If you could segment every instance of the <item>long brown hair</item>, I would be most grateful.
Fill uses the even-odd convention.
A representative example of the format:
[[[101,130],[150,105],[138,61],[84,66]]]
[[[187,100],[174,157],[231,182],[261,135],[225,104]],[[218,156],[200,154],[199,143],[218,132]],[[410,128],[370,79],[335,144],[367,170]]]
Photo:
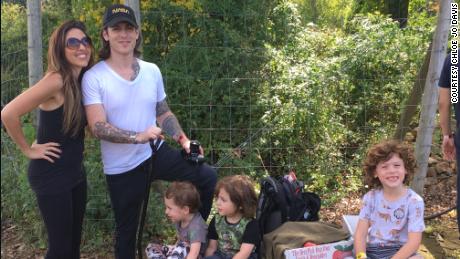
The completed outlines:
[[[215,190],[215,198],[219,195],[220,190],[224,189],[229,195],[231,201],[243,216],[245,218],[253,218],[255,215],[257,203],[257,197],[254,189],[252,180],[246,175],[233,175],[222,178],[217,184]]]
[[[47,72],[55,72],[60,74],[63,81],[64,107],[63,116],[63,133],[72,136],[77,136],[86,123],[86,119],[82,102],[81,80],[83,73],[93,65],[94,61],[94,54],[92,43],[91,48],[90,59],[88,64],[89,65],[82,69],[77,79],[73,74],[71,66],[65,56],[66,38],[67,32],[74,28],[82,31],[89,40],[90,38],[86,31],[86,27],[81,21],[71,20],[65,22],[54,30],[49,40],[48,55],[48,63]]]

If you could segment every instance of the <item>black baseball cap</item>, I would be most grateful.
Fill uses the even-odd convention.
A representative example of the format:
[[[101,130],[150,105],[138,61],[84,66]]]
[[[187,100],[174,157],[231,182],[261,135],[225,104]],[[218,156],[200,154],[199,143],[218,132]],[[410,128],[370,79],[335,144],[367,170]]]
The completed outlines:
[[[103,23],[104,28],[111,27],[120,22],[126,22],[137,28],[138,28],[138,24],[137,24],[134,12],[131,7],[121,4],[115,4],[110,6],[109,6],[104,14]]]

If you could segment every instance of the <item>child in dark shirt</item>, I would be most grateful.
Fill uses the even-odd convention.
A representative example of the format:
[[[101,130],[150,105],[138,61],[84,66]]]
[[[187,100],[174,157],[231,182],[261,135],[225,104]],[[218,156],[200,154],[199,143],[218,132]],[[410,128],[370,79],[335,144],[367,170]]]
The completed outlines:
[[[260,241],[260,236],[258,224],[254,217],[257,204],[257,199],[252,182],[249,177],[241,175],[226,176],[218,182],[215,193],[217,210],[218,214],[211,220],[208,233],[209,243],[205,253],[206,259],[226,259],[230,258],[253,259],[257,258],[256,249],[259,245]]]

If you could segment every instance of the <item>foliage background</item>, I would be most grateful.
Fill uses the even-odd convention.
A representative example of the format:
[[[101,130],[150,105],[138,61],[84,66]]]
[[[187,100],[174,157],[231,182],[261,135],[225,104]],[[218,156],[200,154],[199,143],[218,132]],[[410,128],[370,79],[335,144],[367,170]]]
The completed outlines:
[[[209,163],[218,166],[220,176],[238,173],[251,175],[255,181],[268,174],[279,175],[294,169],[310,190],[320,194],[325,205],[329,205],[350,192],[363,190],[360,165],[369,145],[392,135],[431,38],[435,23],[436,5],[432,1],[418,0],[410,1],[407,25],[404,29],[385,12],[385,1],[375,1],[374,5],[366,1],[338,0],[294,1],[260,0],[245,1],[235,0],[220,1],[204,0],[149,1],[141,0],[143,59],[159,64],[163,74],[169,103],[188,135],[201,141]],[[16,148],[3,130],[2,132],[1,179],[2,201],[2,222],[9,220],[22,227],[24,236],[37,247],[45,247],[44,231],[26,175],[27,161]],[[26,10],[22,1],[2,1],[1,36],[2,106],[27,87]],[[89,184],[89,195],[85,222],[83,251],[111,250],[113,218],[102,172],[98,141],[88,138],[86,145],[85,160]],[[64,19],[74,18],[85,22],[97,49],[104,8],[113,1],[43,0],[43,39],[45,56],[49,34]],[[173,240],[172,228],[162,228],[167,223],[164,218],[160,192],[155,192],[150,203],[145,239],[157,238]],[[34,129],[31,123],[31,116],[26,116],[23,121],[29,142],[34,139]]]

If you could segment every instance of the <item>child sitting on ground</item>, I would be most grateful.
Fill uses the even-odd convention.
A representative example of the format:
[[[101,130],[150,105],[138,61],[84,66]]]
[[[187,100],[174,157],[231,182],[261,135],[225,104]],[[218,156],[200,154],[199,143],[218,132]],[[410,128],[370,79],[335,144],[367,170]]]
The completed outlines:
[[[209,241],[208,247],[205,254],[207,259],[225,259],[234,258],[247,259],[247,258],[254,259],[258,258],[255,249],[259,246],[260,240],[260,236],[258,224],[254,217],[257,204],[257,199],[252,182],[249,177],[241,175],[226,176],[217,183],[215,194],[217,211],[218,212],[210,222],[208,235]]]
[[[173,182],[166,191],[164,197],[165,209],[165,213],[170,220],[174,223],[177,231],[177,243],[173,246],[169,246],[150,243],[145,250],[148,259],[163,259],[167,258],[182,259],[193,259],[200,258],[204,254],[205,248],[207,230],[207,226],[201,215],[198,211],[200,207],[200,196],[194,185],[188,182]]]
[[[357,259],[368,258],[382,259],[389,258],[395,259],[400,258],[424,258],[416,253],[420,245],[424,228],[424,201],[417,193],[404,185],[413,177],[416,165],[415,159],[411,148],[397,141],[389,140],[378,144],[370,148],[363,166],[366,182],[372,189],[363,196],[359,219],[354,238],[355,253]]]

